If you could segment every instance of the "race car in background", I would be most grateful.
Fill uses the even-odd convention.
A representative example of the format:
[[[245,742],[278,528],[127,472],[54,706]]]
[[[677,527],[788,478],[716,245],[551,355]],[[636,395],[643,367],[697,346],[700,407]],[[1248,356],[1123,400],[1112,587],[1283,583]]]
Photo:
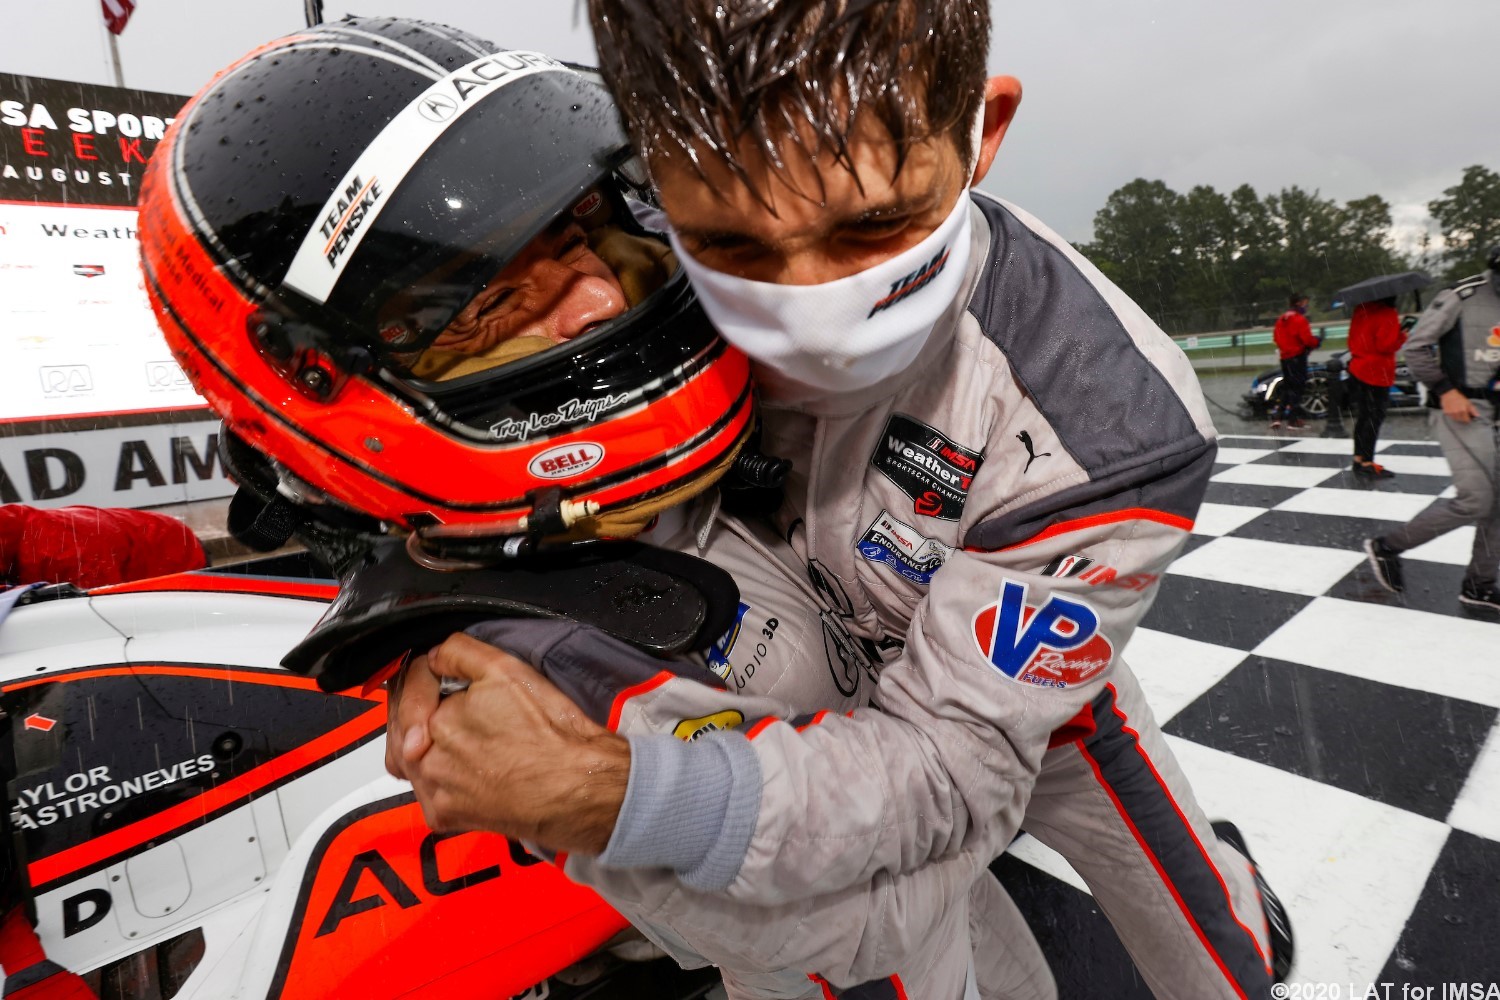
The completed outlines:
[[[388,777],[383,768],[384,691],[324,693],[313,681],[279,668],[280,658],[308,632],[336,591],[331,581],[203,571],[93,590],[56,586],[29,593],[0,625],[0,748],[11,837],[3,838],[11,878],[4,909],[27,908],[49,959],[79,975],[101,1000],[308,1000],[329,998],[700,997],[718,980],[710,972],[684,973],[668,961],[625,963],[604,952],[628,926],[604,901],[516,843],[490,833],[440,834],[428,830],[408,785]]]
[[[1322,419],[1328,415],[1330,371],[1328,361],[1339,361],[1339,379],[1347,382],[1348,351],[1336,351],[1324,360],[1309,359],[1308,378],[1301,405],[1309,417]],[[1250,388],[1241,398],[1248,412],[1247,416],[1265,417],[1276,402],[1282,377],[1281,369],[1277,367],[1260,373],[1252,380]],[[1425,406],[1425,389],[1411,374],[1403,359],[1398,356],[1394,383],[1390,390],[1389,408],[1393,410]],[[1347,415],[1352,412],[1346,398],[1341,411]]]

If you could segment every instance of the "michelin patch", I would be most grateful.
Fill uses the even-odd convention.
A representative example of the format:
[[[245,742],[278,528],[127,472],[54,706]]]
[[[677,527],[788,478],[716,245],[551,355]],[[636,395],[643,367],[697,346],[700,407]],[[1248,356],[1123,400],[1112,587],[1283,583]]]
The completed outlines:
[[[885,476],[913,501],[913,509],[916,514],[951,521],[958,520],[965,504],[973,477],[983,460],[983,454],[962,447],[937,430],[905,414],[893,414],[881,435],[870,465]]]
[[[732,666],[729,659],[742,630],[745,615],[750,610],[750,606],[740,601],[734,622],[724,635],[704,653],[707,668],[723,681],[728,682],[732,674]]]
[[[920,585],[928,585],[934,573],[941,567],[953,550],[950,546],[921,534],[912,526],[892,516],[888,510],[882,510],[880,514],[870,525],[856,546],[861,555],[869,561],[884,564],[901,576]]]

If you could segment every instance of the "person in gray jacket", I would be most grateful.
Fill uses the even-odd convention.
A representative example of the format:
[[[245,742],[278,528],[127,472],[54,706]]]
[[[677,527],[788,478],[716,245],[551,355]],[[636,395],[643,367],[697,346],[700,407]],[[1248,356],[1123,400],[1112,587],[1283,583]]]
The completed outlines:
[[[701,744],[707,772],[722,760],[715,732],[803,726],[867,704],[874,681],[855,640],[781,555],[788,543],[762,526],[759,539],[699,498],[736,461],[752,427],[749,362],[715,334],[658,234],[633,225],[626,194],[640,188],[611,99],[598,82],[540,53],[507,50],[452,28],[404,19],[356,18],[310,28],[256,49],[213,78],[170,132],[142,185],[142,270],[168,346],[226,422],[224,457],[242,486],[231,519],[258,544],[297,530],[341,575],[341,602],[287,661],[335,689],[366,680],[381,664],[340,663],[335,647],[417,642],[425,609],[450,629],[482,607],[498,617],[529,607],[549,620],[485,622],[478,633],[545,661],[571,709],[611,737]],[[997,881],[967,857],[770,907],[688,890],[670,869],[607,871],[583,854],[555,860],[575,878],[596,884],[682,962],[719,964],[736,1000],[819,994],[810,972],[847,982],[898,973],[917,997],[955,998],[966,988],[975,949],[985,956],[985,981],[1011,1000],[1057,1000],[1045,959]],[[359,97],[359,113],[332,122],[304,97],[312,79]],[[587,540],[630,538],[655,521],[652,542],[713,561],[725,572],[636,545]],[[239,147],[275,144],[285,174],[271,176]],[[633,646],[551,616],[610,622]],[[479,683],[449,703],[487,706],[495,685]],[[704,659],[645,655],[642,649],[713,649]],[[359,226],[360,244],[340,253],[336,227]],[[689,882],[723,877],[721,850]],[[483,760],[473,773],[492,776],[505,759]],[[546,761],[542,739],[520,756]],[[554,560],[569,582],[541,571]]]
[[[1488,250],[1486,271],[1441,291],[1418,319],[1404,350],[1412,374],[1427,388],[1432,430],[1451,468],[1456,496],[1436,502],[1399,528],[1363,542],[1370,563],[1380,584],[1396,594],[1405,590],[1401,553],[1468,524],[1476,527],[1472,553],[1457,599],[1468,607],[1500,612],[1500,592],[1496,585],[1500,553],[1500,425],[1496,425],[1500,401],[1500,247]]]
[[[715,326],[757,361],[768,452],[790,458],[794,469],[774,523],[791,548],[778,558],[817,588],[853,635],[882,651],[873,706],[802,726],[774,723],[682,741],[619,736],[588,722],[525,661],[457,639],[427,658],[428,672],[470,680],[467,696],[437,703],[431,678],[400,699],[400,766],[436,825],[506,830],[615,873],[674,871],[684,890],[770,907],[856,890],[889,876],[967,860],[978,873],[1023,827],[1064,854],[1087,881],[1158,997],[1264,997],[1287,963],[1284,913],[1264,911],[1251,864],[1206,821],[1120,654],[1190,529],[1214,458],[1214,432],[1190,366],[1152,321],[1061,239],[1023,211],[968,189],[986,173],[1021,97],[1013,78],[984,79],[988,10],[965,3],[757,4],[718,16],[710,3],[689,17],[680,3],[600,3],[592,8],[605,73],[657,183],[678,254]],[[547,656],[487,635],[544,666]],[[484,762],[506,760],[503,781]],[[836,986],[854,984],[814,964]]]

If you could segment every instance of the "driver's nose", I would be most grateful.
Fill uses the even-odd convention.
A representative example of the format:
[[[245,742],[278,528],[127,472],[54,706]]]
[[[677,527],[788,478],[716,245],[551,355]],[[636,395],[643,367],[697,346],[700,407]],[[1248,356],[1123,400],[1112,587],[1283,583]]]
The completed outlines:
[[[551,305],[541,321],[544,335],[558,342],[575,338],[591,326],[617,317],[625,311],[628,304],[618,283],[612,279],[579,270],[567,264],[553,260],[544,260],[537,263],[531,276],[540,298]]]

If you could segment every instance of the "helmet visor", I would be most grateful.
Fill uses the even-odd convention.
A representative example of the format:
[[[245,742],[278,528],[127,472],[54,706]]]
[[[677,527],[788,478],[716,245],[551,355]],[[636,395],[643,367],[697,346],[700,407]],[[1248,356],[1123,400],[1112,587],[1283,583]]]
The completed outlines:
[[[435,344],[454,323],[474,325],[480,312],[493,317],[513,296],[502,294],[496,279],[541,257],[566,258],[568,242],[578,240],[561,222],[631,156],[607,95],[595,82],[556,63],[497,87],[457,111],[414,160],[401,145],[404,120],[422,112],[424,96],[391,122],[345,177],[309,231],[287,275],[286,284],[342,320],[337,326],[383,356],[407,358]]]

